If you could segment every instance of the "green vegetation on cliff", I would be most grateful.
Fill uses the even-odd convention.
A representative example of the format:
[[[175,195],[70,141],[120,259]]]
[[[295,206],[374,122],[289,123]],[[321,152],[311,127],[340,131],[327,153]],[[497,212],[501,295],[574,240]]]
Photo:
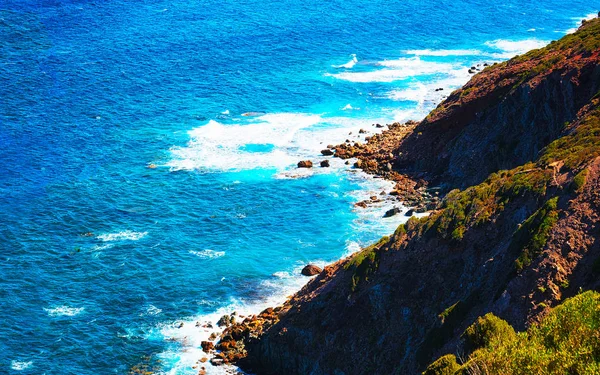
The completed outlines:
[[[491,314],[481,317],[464,332],[463,337],[473,351],[461,366],[455,356],[450,354],[442,357],[430,365],[423,374],[427,375],[500,374],[504,375],[521,374],[600,374],[600,293],[589,291],[569,299],[554,309],[538,324],[532,326],[525,332],[515,333],[507,323]]]
[[[389,240],[389,236],[384,236],[376,243],[366,248],[354,255],[344,267],[347,270],[351,270],[352,274],[351,290],[355,291],[359,284],[364,281],[368,281],[369,277],[377,270],[379,263],[379,251],[382,246],[386,244]]]
[[[524,222],[517,230],[513,237],[511,247],[521,249],[521,253],[515,262],[516,269],[519,271],[530,264],[535,257],[540,254],[548,239],[549,232],[558,220],[558,213],[557,208],[558,196],[548,200],[544,205]]]

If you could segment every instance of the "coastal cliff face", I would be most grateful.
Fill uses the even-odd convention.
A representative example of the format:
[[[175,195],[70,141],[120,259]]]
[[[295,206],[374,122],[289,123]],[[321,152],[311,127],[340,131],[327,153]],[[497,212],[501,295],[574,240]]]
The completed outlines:
[[[395,172],[421,177],[450,191],[428,218],[412,218],[392,235],[348,258],[327,267],[282,306],[227,328],[221,342],[222,356],[260,374],[415,374],[440,355],[462,351],[461,333],[479,317],[491,311],[520,331],[540,319],[554,306],[581,289],[600,289],[600,64],[600,19],[586,22],[578,31],[544,48],[485,69],[453,94],[408,134],[380,153],[368,145],[351,152],[377,171],[392,163]]]

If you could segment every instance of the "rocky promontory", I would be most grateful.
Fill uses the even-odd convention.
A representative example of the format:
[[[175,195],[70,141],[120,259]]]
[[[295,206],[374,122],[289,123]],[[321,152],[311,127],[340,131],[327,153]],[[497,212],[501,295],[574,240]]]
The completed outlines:
[[[441,200],[427,218],[412,218],[389,236],[353,255],[328,266],[283,305],[227,327],[217,347],[221,360],[235,363],[258,374],[418,374],[440,355],[465,353],[465,329],[490,312],[520,331],[532,326],[564,300],[582,290],[600,289],[600,19],[586,22],[576,33],[506,62],[487,67],[454,92],[420,123],[393,124],[381,134],[371,136],[365,144],[347,142],[333,147],[336,158],[358,158],[355,167],[397,181],[397,195],[407,202],[436,187]],[[455,363],[443,357],[432,374],[472,373],[468,363]],[[499,373],[491,369],[479,373]]]

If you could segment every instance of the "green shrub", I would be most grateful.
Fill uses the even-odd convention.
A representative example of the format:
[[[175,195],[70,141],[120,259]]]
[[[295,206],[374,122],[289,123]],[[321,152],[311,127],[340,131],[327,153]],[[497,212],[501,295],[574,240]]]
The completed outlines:
[[[586,168],[581,171],[574,177],[572,182],[571,185],[571,190],[574,192],[580,192],[586,183],[587,181],[587,177],[590,171]]]
[[[558,213],[557,208],[558,196],[548,200],[545,205],[528,218],[515,233],[511,245],[511,249],[520,248],[521,250],[519,257],[515,260],[515,268],[519,271],[530,265],[534,258],[540,254],[547,242],[550,231],[558,219]]]
[[[469,355],[462,366],[453,366],[452,360],[456,361],[454,355],[446,355],[430,365],[423,374],[430,375],[444,374],[513,375],[527,375],[531,374],[550,375],[595,375],[600,374],[600,293],[589,291],[566,300],[559,306],[551,310],[547,316],[537,325],[533,325],[525,332],[515,333],[506,322],[490,314],[478,319],[483,319],[483,323],[473,329],[469,328],[464,335],[477,338],[476,345],[480,347]],[[433,372],[437,370],[447,372]]]
[[[448,354],[441,357],[427,367],[427,369],[421,375],[453,375],[459,370],[461,366],[457,362],[455,355],[452,354]]]
[[[469,371],[481,374],[501,374],[505,375],[524,374],[562,375],[567,374],[600,374],[600,293],[589,291],[565,301],[562,305],[555,308],[537,325],[530,327],[528,331],[517,334],[515,339],[493,338],[488,346],[482,348],[472,353],[465,365]]]
[[[368,281],[370,276],[378,269],[379,263],[379,249],[390,241],[388,236],[384,236],[376,243],[353,255],[349,261],[344,265],[344,269],[352,271],[351,284],[351,289],[353,293],[362,281]]]
[[[512,340],[516,338],[516,334],[513,328],[505,321],[497,317],[491,313],[489,313],[484,316],[477,319],[472,325],[467,328],[461,337],[463,338],[465,350],[468,354],[480,348],[489,347],[490,343],[506,340]]]

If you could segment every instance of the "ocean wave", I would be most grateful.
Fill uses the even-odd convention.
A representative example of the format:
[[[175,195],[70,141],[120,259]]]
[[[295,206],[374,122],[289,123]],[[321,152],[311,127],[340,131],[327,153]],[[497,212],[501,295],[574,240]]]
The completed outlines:
[[[11,369],[16,371],[20,371],[28,369],[32,367],[33,365],[33,361],[18,361],[15,360],[11,361]]]
[[[538,49],[543,47],[547,45],[548,41],[536,39],[514,40],[507,40],[499,39],[492,41],[486,42],[485,45],[491,48],[501,51],[500,53],[491,53],[490,55],[496,58],[502,59],[511,58],[517,55],[522,54],[534,49]]]
[[[226,254],[225,253],[224,251],[216,251],[208,249],[199,251],[189,250],[189,253],[204,259],[213,259],[222,257]]]
[[[585,16],[586,17],[572,18],[575,22],[576,26],[567,30],[565,34],[571,34],[577,31],[582,22],[585,21],[591,20],[599,16],[597,12],[595,13],[591,13]]]
[[[145,313],[141,314],[142,315],[151,315],[153,316],[161,314],[163,310],[153,305],[150,305],[146,308]]]
[[[199,170],[209,172],[232,172],[257,169],[276,169],[276,174],[292,167],[298,176],[311,174],[315,171],[304,171],[296,170],[295,166],[298,161],[307,158],[314,158],[324,148],[323,139],[332,144],[343,143],[348,136],[348,132],[353,132],[356,138],[359,128],[372,125],[373,119],[359,119],[348,117],[324,117],[318,114],[292,113],[265,114],[259,117],[239,119],[236,124],[225,124],[212,120],[206,124],[190,131],[190,139],[185,147],[175,146],[171,148],[172,159],[166,163],[171,171],[188,170]],[[387,118],[380,121],[386,122]]]
[[[72,307],[65,305],[61,306],[60,306],[49,308],[44,308],[44,312],[45,310],[49,316],[54,317],[58,317],[65,316],[72,317],[78,315],[83,312],[85,308],[83,307]]]
[[[338,65],[332,65],[332,67],[337,68],[341,68],[350,69],[354,67],[358,61],[357,58],[355,54],[352,54],[352,59],[348,62],[344,64]]]
[[[483,54],[482,50],[472,49],[455,49],[457,50],[449,49],[434,50],[428,49],[423,49],[419,50],[405,50],[404,53],[408,55],[425,56],[443,57],[450,56],[479,56]]]
[[[293,141],[295,134],[301,129],[315,125],[322,120],[319,115],[281,113],[264,115],[254,118],[245,124],[237,124],[227,125],[211,120],[207,124],[189,131],[190,139],[186,147],[172,147],[171,152],[173,158],[167,165],[173,170],[188,170],[201,169],[211,171],[235,171],[268,167],[282,168],[294,163],[296,159],[284,151]],[[263,145],[266,151],[259,150],[255,152],[243,148],[247,145]]]
[[[324,75],[333,77],[337,79],[358,83],[377,82],[392,82],[402,80],[409,78],[442,73],[451,70],[456,69],[457,65],[446,63],[429,61],[425,61],[416,56],[409,58],[402,58],[394,60],[386,60],[378,62],[375,66],[380,66],[385,68],[372,71],[362,72],[355,72],[327,73]]]
[[[414,110],[419,113],[419,118],[424,117],[428,111],[432,109],[448,95],[454,90],[462,86],[469,81],[471,74],[469,74],[467,69],[461,68],[447,72],[446,77],[441,79],[434,80],[427,82],[417,82],[411,83],[405,88],[391,90],[385,94],[385,98],[398,101],[411,101],[417,104]]]
[[[97,238],[105,242],[118,241],[128,240],[135,241],[139,240],[144,237],[149,233],[147,232],[136,232],[129,230],[124,230],[126,231],[111,233],[107,233],[97,236]]]

